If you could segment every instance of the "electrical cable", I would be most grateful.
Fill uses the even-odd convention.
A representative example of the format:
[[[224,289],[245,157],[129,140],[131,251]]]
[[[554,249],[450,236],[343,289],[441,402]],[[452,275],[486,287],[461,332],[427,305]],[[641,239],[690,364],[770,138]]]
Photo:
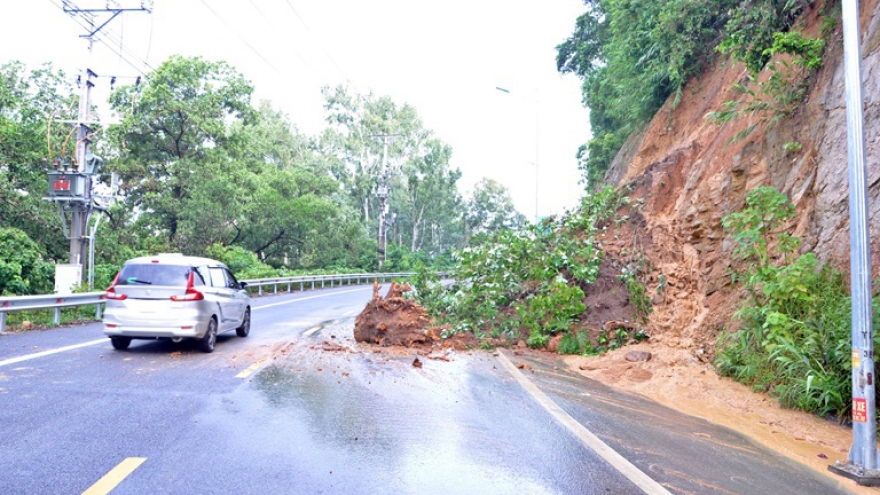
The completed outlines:
[[[232,32],[252,51],[258,56],[270,67],[278,74],[281,75],[281,72],[260,52],[253,47],[239,32],[235,30],[215,11],[203,0],[199,1],[216,17],[226,26],[228,30]]]
[[[154,68],[124,47],[121,41],[115,37],[115,33],[110,29],[97,33],[90,38],[101,43],[113,53],[117,55],[140,74],[145,75],[141,68],[139,68],[128,58],[130,57],[140,62],[143,62],[144,66],[154,71]],[[81,16],[78,16],[68,13],[73,20],[84,29],[90,30],[94,27]],[[63,10],[65,8],[55,0],[48,0],[55,6]],[[121,49],[117,50],[115,46],[117,43]]]
[[[270,26],[274,32],[280,32],[280,31],[264,12],[259,8],[253,0],[248,0],[249,2],[260,15]],[[298,49],[297,49],[295,43],[290,45],[297,57],[306,67],[312,74],[316,73],[312,66],[308,63]]]
[[[148,62],[151,49],[152,40],[155,16],[151,12],[150,30],[148,40],[148,44],[147,49],[144,60],[145,66],[148,66]]]
[[[330,61],[343,77],[349,85],[354,86],[353,84],[345,72],[330,54],[323,47],[314,33],[304,19],[294,7],[290,0],[285,0],[285,2],[290,9],[312,37],[322,52]]]

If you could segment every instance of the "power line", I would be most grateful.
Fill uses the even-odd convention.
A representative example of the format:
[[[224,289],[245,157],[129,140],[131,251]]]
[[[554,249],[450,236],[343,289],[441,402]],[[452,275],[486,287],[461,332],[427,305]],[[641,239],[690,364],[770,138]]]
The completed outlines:
[[[140,74],[144,74],[143,70],[128,58],[133,58],[137,61],[142,62],[144,66],[151,70],[155,70],[152,66],[129,51],[124,46],[121,39],[117,39],[112,31],[108,30],[91,36],[92,39],[101,43],[113,53],[119,57]],[[80,16],[71,16],[72,19],[85,29],[89,30],[93,28],[89,21]],[[53,0],[48,0],[55,6],[63,10],[63,5]],[[115,46],[118,45],[119,49]]]
[[[316,43],[316,44],[322,52],[330,61],[343,77],[349,85],[354,86],[353,84],[345,72],[330,54],[323,47],[305,20],[299,13],[290,1],[291,0],[285,0],[285,2],[288,6]]]
[[[148,62],[151,49],[153,33],[154,23],[155,16],[151,15],[150,28],[150,32],[149,34],[147,50],[145,56],[144,63],[147,67],[149,65]]]
[[[203,0],[200,0],[201,3],[231,31],[252,51],[277,73],[281,76],[281,72],[260,52],[251,45],[239,32],[234,29],[216,12]]]
[[[257,5],[253,0],[248,0],[249,2],[265,21],[270,25],[273,31],[280,31],[270,19]],[[309,71],[315,74],[315,71],[309,63],[305,59],[298,49],[297,49],[295,44],[292,44],[291,47],[298,58],[306,67]]]

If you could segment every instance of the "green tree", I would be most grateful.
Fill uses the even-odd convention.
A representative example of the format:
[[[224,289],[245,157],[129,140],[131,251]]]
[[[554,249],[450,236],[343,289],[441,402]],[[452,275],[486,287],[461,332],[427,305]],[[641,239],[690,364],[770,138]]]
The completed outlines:
[[[112,167],[119,172],[123,182],[122,191],[130,208],[139,210],[164,232],[169,242],[185,250],[189,247],[178,241],[177,237],[188,211],[187,204],[200,184],[211,179],[216,166],[230,166],[227,146],[232,123],[250,119],[254,113],[249,101],[253,88],[241,74],[224,62],[211,62],[198,58],[174,56],[160,66],[139,86],[125,86],[111,95],[111,106],[124,115],[122,122],[110,128],[110,132],[122,153],[119,160],[112,161]]]
[[[0,295],[19,295],[49,293],[53,290],[54,266],[43,259],[43,250],[21,230],[7,227],[0,227]]]
[[[682,87],[690,76],[702,70],[720,40],[731,9],[742,2],[738,0],[677,0],[673,1],[599,0],[586,0],[587,11],[577,19],[573,35],[557,47],[557,69],[563,73],[574,73],[583,79],[583,102],[590,110],[590,120],[593,137],[589,143],[578,152],[584,178],[590,188],[599,186],[610,163],[628,136],[646,123],[671,95],[676,95],[675,103],[681,98]]]
[[[506,228],[518,228],[526,223],[526,218],[515,209],[508,190],[505,186],[491,179],[483,178],[475,186],[471,196],[467,202],[466,227],[468,236],[484,233],[491,233]]]
[[[344,87],[324,88],[328,128],[321,136],[318,147],[329,162],[330,170],[341,184],[352,208],[360,210],[364,224],[372,238],[377,237],[379,210],[377,192],[382,162],[386,160],[391,188],[389,211],[393,223],[388,237],[389,242],[404,245],[409,252],[428,248],[436,255],[461,242],[462,201],[456,187],[461,172],[448,166],[452,149],[434,136],[433,132],[425,128],[415,109],[408,105],[398,105],[388,97],[376,97],[372,95],[352,95]],[[384,152],[387,134],[387,158]]]
[[[73,145],[67,138],[71,128],[53,121],[74,118],[77,99],[62,72],[54,70],[47,64],[38,69],[29,71],[21,62],[11,62],[0,65],[0,217],[4,227],[14,227],[24,232],[37,243],[50,259],[66,258],[67,244],[62,233],[59,217],[54,205],[41,199],[47,193],[47,179],[42,167],[45,159],[47,165],[57,159],[71,160]]]

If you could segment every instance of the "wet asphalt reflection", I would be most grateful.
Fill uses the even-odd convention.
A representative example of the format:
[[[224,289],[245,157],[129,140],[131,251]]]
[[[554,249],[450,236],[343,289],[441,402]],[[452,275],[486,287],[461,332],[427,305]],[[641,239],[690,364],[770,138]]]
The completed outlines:
[[[377,354],[322,352],[300,346],[252,377],[251,387],[243,387],[223,399],[199,425],[211,428],[235,451],[252,450],[240,460],[255,459],[249,470],[266,470],[264,478],[279,477],[297,479],[285,493],[552,494],[641,493],[636,487],[560,427],[509,378],[490,354],[455,356],[451,362],[426,360],[422,369],[412,367],[413,356],[389,359]],[[268,466],[257,458],[272,458]]]

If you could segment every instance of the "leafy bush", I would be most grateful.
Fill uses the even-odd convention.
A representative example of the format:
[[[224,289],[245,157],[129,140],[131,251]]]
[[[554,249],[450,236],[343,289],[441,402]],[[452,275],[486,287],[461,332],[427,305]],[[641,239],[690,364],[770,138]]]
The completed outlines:
[[[20,295],[50,293],[54,287],[54,265],[44,260],[43,253],[36,243],[24,232],[15,228],[6,228],[0,227],[0,295]]]
[[[737,244],[733,254],[744,263],[733,275],[751,297],[735,315],[740,327],[737,331],[726,332],[721,339],[716,364],[720,373],[778,397],[783,405],[823,415],[846,416],[851,406],[850,302],[848,288],[842,275],[830,266],[822,266],[812,253],[793,256],[800,240],[782,231],[786,222],[794,217],[793,207],[784,195],[768,186],[751,191],[747,196],[745,209],[724,218],[723,225]],[[878,325],[875,318],[875,340]]]
[[[745,82],[734,83],[734,89],[742,95],[741,99],[728,101],[723,104],[721,110],[710,112],[707,116],[720,125],[745,115],[754,115],[758,117],[757,122],[735,136],[734,141],[744,138],[760,125],[773,126],[783,119],[792,115],[803,101],[809,86],[811,73],[820,67],[825,46],[824,40],[805,38],[798,31],[773,33],[773,44],[761,52],[768,60],[778,54],[786,54],[791,56],[790,61],[780,59],[771,63],[761,62],[761,68],[766,66],[769,76],[762,80],[758,71],[752,71]]]
[[[750,72],[758,74],[774,54],[770,49],[776,43],[778,35],[789,31],[797,18],[815,0],[746,0],[740,2],[738,7],[732,11],[729,19],[726,24],[726,36],[717,48],[720,52],[733,56],[735,60],[745,63]]]

